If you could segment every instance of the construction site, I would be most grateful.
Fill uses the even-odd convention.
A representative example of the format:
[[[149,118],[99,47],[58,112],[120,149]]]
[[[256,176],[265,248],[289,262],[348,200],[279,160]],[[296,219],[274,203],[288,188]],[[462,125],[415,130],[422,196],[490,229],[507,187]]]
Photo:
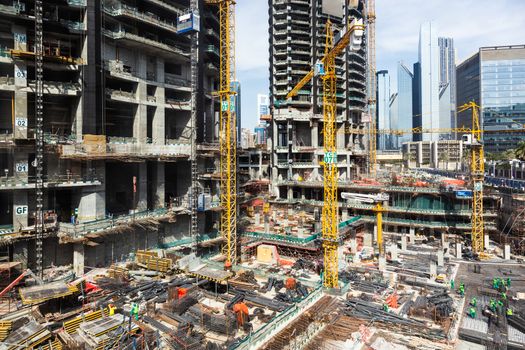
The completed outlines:
[[[266,118],[265,142],[240,147],[240,92],[236,75],[236,0],[0,0],[0,171],[0,301],[0,350],[31,349],[251,349],[369,349],[373,350],[525,349],[525,180],[525,163],[500,170],[486,162],[479,105],[472,101],[458,107],[458,112],[469,116],[472,126],[445,130],[420,127],[405,131],[377,128],[376,21],[376,0],[268,0],[270,110]],[[377,149],[382,135],[421,134],[459,134],[459,140],[406,142],[403,147],[408,156],[399,159]],[[443,153],[447,153],[445,170],[437,168]]]

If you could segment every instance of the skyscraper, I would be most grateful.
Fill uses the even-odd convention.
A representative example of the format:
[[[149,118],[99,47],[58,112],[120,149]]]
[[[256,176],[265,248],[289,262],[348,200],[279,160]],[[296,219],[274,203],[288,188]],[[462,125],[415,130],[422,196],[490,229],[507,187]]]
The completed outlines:
[[[456,52],[454,46],[454,42],[453,38],[449,38],[439,37],[438,42],[440,53],[440,89],[442,90],[447,85],[449,85],[450,99],[450,109],[451,113],[450,115],[451,121],[445,124],[450,124],[450,127],[456,127]],[[440,107],[445,107],[444,100]],[[445,113],[441,112],[441,116],[445,117]]]
[[[399,106],[399,97],[398,93],[393,93],[389,100],[389,113],[390,129],[394,130],[398,130],[399,128],[398,120],[399,114],[398,110]],[[389,134],[387,138],[387,149],[399,149],[399,135]]]
[[[344,1],[344,7],[340,0],[294,0],[290,1],[268,0],[269,16],[269,49],[270,103],[272,115],[268,132],[268,143],[272,153],[271,157],[273,185],[278,198],[291,198],[304,191],[307,183],[309,192],[305,197],[311,200],[322,188],[323,136],[323,81],[315,76],[291,99],[286,98],[288,93],[314,66],[325,55],[326,37],[326,24],[328,20],[332,21],[335,36],[339,37],[353,18],[363,18],[366,0]],[[367,53],[366,41],[355,51],[348,47],[335,59],[337,80],[337,130],[355,130],[364,129],[365,124],[363,120],[369,98],[367,94]],[[339,163],[339,180],[348,180],[366,172],[367,138],[362,132],[348,133],[341,132],[337,139],[337,159]],[[298,183],[291,181],[298,178],[305,180]]]
[[[498,153],[515,148],[518,143],[525,140],[525,132],[504,132],[513,129],[522,129],[525,121],[525,45],[514,46],[486,47],[480,48],[478,53],[467,59],[457,67],[457,104],[461,105],[473,100],[480,105],[482,128],[487,132],[483,135],[486,153]],[[458,127],[472,127],[471,111],[458,114]]]
[[[432,22],[428,22],[421,25],[419,43],[419,62],[421,71],[420,80],[421,96],[420,94],[421,104],[421,126],[425,129],[440,128],[439,99],[439,52],[437,34],[437,26]],[[422,141],[436,141],[440,138],[438,134],[431,133],[422,134]]]
[[[397,71],[397,128],[404,130],[413,129],[413,81],[414,77],[411,71],[401,62],[399,61]],[[398,141],[400,147],[403,143],[412,141],[412,133],[408,134],[399,135]]]
[[[391,95],[390,88],[390,78],[388,70],[382,70],[377,72],[377,110],[376,108],[377,117],[376,121],[377,129],[391,129],[390,120],[390,99]],[[385,150],[389,148],[389,134],[385,134],[379,133],[377,136],[377,150]]]
[[[259,121],[267,119],[267,117],[270,113],[269,106],[269,99],[268,95],[258,94],[257,97],[257,111],[258,115],[257,116],[259,120]]]

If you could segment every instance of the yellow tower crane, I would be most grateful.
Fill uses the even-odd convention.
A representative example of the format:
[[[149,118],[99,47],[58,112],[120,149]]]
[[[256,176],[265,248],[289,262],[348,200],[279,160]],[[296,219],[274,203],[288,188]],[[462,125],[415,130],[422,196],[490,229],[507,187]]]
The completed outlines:
[[[484,159],[484,149],[483,145],[482,134],[487,133],[502,133],[523,132],[525,129],[498,130],[482,131],[479,115],[479,106],[473,101],[459,107],[458,112],[460,113],[468,110],[472,110],[472,128],[434,129],[425,129],[420,127],[412,129],[405,130],[385,129],[375,130],[375,134],[390,134],[394,135],[411,134],[424,134],[428,133],[449,134],[458,133],[463,135],[462,139],[470,149],[470,179],[473,192],[471,241],[472,239],[472,250],[478,254],[484,252],[484,229],[483,206]],[[364,133],[360,130],[353,130],[346,130],[350,133]]]
[[[220,99],[220,124],[219,128],[220,150],[220,201],[222,210],[220,224],[220,232],[226,243],[223,248],[223,254],[225,258],[225,267],[229,268],[237,261],[237,201],[236,184],[237,162],[236,154],[237,150],[236,119],[233,110],[235,93],[232,89],[232,82],[235,78],[235,0],[206,0],[206,3],[218,5],[219,9],[220,37],[220,78],[218,95]]]
[[[337,186],[338,173],[337,162],[336,131],[336,108],[337,104],[336,97],[337,90],[336,83],[336,76],[335,55],[329,55],[330,50],[333,48],[334,38],[331,21],[329,19],[326,24],[326,34],[324,70],[324,75],[322,76],[323,86],[323,130],[324,152],[323,169],[324,199],[322,213],[322,230],[325,272],[324,273],[324,285],[328,288],[336,288],[338,284],[338,209]]]
[[[471,180],[473,189],[472,218],[472,229],[471,233],[472,247],[473,251],[481,254],[484,250],[484,230],[483,207],[483,200],[484,164],[484,151],[481,127],[479,117],[479,107],[473,100],[459,108],[458,112],[460,113],[470,109],[472,110],[472,128],[470,136],[470,140],[466,140],[470,147],[471,160],[470,169]]]
[[[370,121],[368,129],[369,152],[369,161],[368,159],[369,172],[372,177],[375,177],[377,166],[377,155],[376,122],[376,91],[377,87],[376,66],[376,48],[375,44],[376,38],[376,23],[375,0],[368,0],[367,3],[366,14],[367,36],[367,55],[368,62],[367,71],[369,107],[369,115]]]
[[[334,36],[331,21],[326,22],[326,39],[325,54],[322,60],[316,64],[316,68],[311,70],[287,95],[288,99],[296,96],[300,89],[305,85],[317,74],[322,77],[323,85],[323,130],[324,152],[323,168],[324,174],[324,201],[322,215],[322,232],[324,255],[324,272],[323,283],[326,288],[338,288],[338,283],[338,209],[337,186],[338,173],[337,164],[336,127],[336,96],[337,90],[336,83],[337,79],[336,74],[335,58],[353,41],[360,47],[360,40],[363,35],[364,27],[361,20],[353,20],[348,30],[337,43],[334,43]]]

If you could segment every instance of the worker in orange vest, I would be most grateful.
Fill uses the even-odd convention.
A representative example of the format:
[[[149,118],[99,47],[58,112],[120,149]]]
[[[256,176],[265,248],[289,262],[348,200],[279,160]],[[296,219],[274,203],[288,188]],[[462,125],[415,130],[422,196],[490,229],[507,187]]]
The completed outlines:
[[[234,305],[233,310],[237,317],[237,321],[239,326],[243,326],[246,320],[247,322],[248,320],[249,314],[249,310],[246,304],[241,302]]]

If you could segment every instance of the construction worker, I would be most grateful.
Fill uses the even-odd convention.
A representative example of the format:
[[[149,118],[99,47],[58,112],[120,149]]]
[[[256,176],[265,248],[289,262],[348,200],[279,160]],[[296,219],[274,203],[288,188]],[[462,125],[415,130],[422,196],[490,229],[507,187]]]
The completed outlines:
[[[138,320],[139,307],[137,303],[133,303],[130,312],[130,318],[135,317],[135,320]]]
[[[493,288],[497,290],[499,289],[499,278],[494,278],[493,281]]]
[[[476,318],[476,309],[473,307],[472,306],[469,310],[468,315],[469,316],[472,318]]]
[[[495,312],[497,307],[496,305],[496,301],[495,300],[491,298],[490,303],[490,307],[491,311]]]
[[[503,312],[504,308],[504,303],[500,300],[498,300],[497,303],[498,310],[499,312]]]
[[[475,297],[473,297],[470,303],[471,306],[476,307],[477,305],[477,298]]]
[[[513,315],[513,312],[511,308],[507,308],[506,312],[506,316],[508,317]]]
[[[464,296],[465,290],[464,284],[462,283],[461,282],[459,289],[459,294],[462,296]]]
[[[502,292],[501,294],[502,300],[507,300],[507,296],[505,292]]]
[[[511,286],[511,279],[509,276],[507,279],[507,287],[510,288]]]
[[[116,308],[114,304],[109,304],[108,307],[109,311],[108,315],[110,316],[113,316],[115,314]]]
[[[383,304],[383,311],[388,312],[389,310],[389,306],[387,304]]]
[[[450,286],[451,290],[454,290],[455,288],[455,283],[453,279],[451,279],[450,282]]]

